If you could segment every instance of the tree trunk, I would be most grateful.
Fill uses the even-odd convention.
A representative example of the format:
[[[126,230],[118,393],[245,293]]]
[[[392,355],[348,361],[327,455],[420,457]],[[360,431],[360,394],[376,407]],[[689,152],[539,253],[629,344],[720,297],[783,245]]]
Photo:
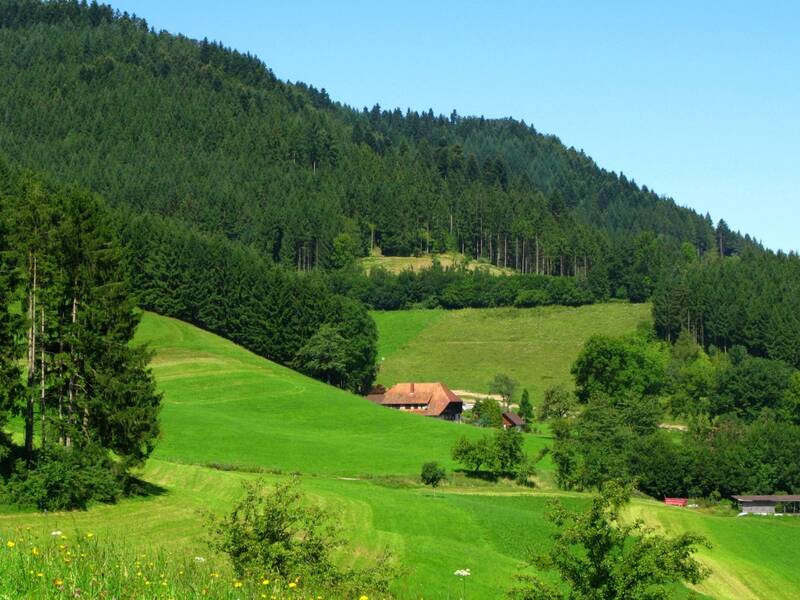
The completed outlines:
[[[37,281],[37,260],[35,255],[29,253],[29,269],[31,281],[28,298],[28,312],[30,323],[28,335],[29,342],[28,349],[28,364],[27,381],[28,387],[27,392],[25,418],[25,452],[29,462],[32,458],[33,451],[34,417],[34,406],[33,391],[36,385],[36,303]]]
[[[40,396],[41,442],[41,447],[44,448],[46,444],[46,394],[45,381],[46,377],[45,354],[45,322],[44,309],[41,309],[41,320],[40,361]]]
[[[74,346],[71,342],[70,347],[71,371],[68,386],[67,424],[67,432],[65,436],[65,445],[68,449],[72,445],[72,441],[70,433],[74,410],[75,394],[76,378],[75,353]],[[76,327],[77,319],[77,297],[73,296],[71,320],[73,331]]]

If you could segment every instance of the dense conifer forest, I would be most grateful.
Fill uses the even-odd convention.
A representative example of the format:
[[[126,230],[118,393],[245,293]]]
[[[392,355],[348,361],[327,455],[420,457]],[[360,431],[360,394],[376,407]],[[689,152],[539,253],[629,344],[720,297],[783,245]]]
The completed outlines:
[[[597,270],[599,279],[610,279],[609,294],[640,299],[649,295],[652,273],[665,256],[676,256],[684,241],[700,256],[714,249],[727,255],[756,244],[659,195],[622,174],[603,171],[586,155],[516,120],[434,115],[432,111],[356,109],[333,102],[323,89],[278,80],[260,60],[206,40],[198,41],[149,29],[145,21],[101,5],[72,1],[4,0],[0,5],[0,103],[0,149],[14,162],[102,194],[113,204],[168,217],[251,247],[267,261],[303,270],[336,266],[335,246],[346,242],[360,255],[375,245],[387,256],[453,250],[525,273],[586,277]]]

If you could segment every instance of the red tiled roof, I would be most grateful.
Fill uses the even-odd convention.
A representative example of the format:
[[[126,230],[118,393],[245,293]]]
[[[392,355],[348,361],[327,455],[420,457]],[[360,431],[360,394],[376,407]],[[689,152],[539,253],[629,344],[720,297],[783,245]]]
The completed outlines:
[[[462,400],[442,383],[400,383],[387,390],[381,403],[385,405],[414,405],[414,412],[422,412],[429,416],[438,416],[442,414],[449,404],[454,403],[462,404]]]

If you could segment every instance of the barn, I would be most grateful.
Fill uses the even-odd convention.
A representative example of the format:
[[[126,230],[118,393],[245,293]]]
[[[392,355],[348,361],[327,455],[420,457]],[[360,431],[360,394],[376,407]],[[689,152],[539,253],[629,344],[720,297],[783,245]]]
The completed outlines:
[[[734,497],[739,505],[740,514],[755,514],[764,515],[787,514],[800,514],[800,495],[743,495]]]

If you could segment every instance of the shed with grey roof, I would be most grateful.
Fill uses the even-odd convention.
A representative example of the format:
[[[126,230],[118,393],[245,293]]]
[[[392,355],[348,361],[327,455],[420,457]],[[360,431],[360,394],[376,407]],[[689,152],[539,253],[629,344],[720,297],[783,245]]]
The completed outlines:
[[[800,514],[800,495],[742,495],[733,497],[738,501],[741,514],[758,514],[763,515],[786,514]]]

